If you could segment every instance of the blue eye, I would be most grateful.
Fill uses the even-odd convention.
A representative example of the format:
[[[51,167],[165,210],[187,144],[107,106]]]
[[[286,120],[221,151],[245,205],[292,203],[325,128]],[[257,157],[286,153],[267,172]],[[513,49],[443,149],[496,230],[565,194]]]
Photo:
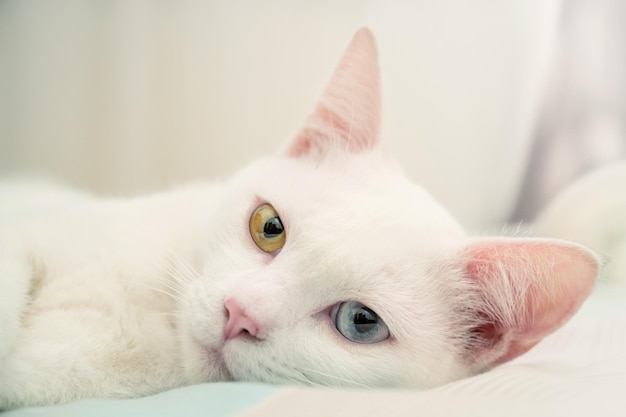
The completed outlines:
[[[347,339],[356,343],[370,344],[379,342],[388,338],[390,334],[387,326],[381,318],[372,310],[361,303],[354,301],[349,301],[339,304],[335,316],[335,326],[340,333]]]

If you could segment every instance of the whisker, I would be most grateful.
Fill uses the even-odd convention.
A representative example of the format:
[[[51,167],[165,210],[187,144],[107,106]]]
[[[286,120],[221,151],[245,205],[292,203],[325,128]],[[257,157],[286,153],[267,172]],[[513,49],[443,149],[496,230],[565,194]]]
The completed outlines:
[[[156,287],[148,287],[148,289],[162,293],[179,303],[184,303],[185,300],[179,295],[173,294],[172,293],[160,288]]]
[[[185,273],[187,278],[196,279],[200,277],[201,275],[182,255],[173,249],[170,249],[170,255],[175,257],[176,265],[180,267]]]
[[[185,258],[173,249],[170,249],[167,259],[169,261],[164,265],[157,265],[170,276],[175,279],[178,284],[187,284],[198,279],[201,276]]]
[[[185,312],[181,309],[176,308],[166,311],[156,311],[148,312],[148,314],[160,315],[175,316],[183,316]]]
[[[371,389],[372,387],[359,382],[355,380],[348,379],[334,375],[323,372],[318,370],[306,368],[297,369],[304,374],[303,372],[313,373],[328,378],[341,382],[350,386],[355,387]],[[325,384],[317,383],[320,385],[324,385]]]
[[[156,267],[166,274],[168,276],[172,278],[172,280],[162,277],[158,275],[156,280],[158,284],[160,284],[178,295],[184,295],[186,288],[181,282],[180,284],[176,271],[171,270],[166,267],[157,264]]]
[[[156,265],[159,269],[166,273],[166,275],[172,278],[177,285],[180,285],[188,283],[192,281],[192,277],[191,279],[185,269],[177,268],[177,265],[173,265],[171,260],[166,265]]]
[[[289,381],[287,382],[294,383],[300,385],[305,385],[317,387],[321,387],[324,385],[315,381],[310,378],[300,370],[296,370],[298,373],[298,375],[285,375],[286,377]]]

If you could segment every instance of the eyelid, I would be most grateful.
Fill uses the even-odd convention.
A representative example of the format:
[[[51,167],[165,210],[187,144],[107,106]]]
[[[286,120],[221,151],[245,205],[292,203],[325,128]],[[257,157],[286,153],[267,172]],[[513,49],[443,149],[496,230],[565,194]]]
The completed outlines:
[[[337,302],[332,306],[328,309],[328,314],[332,323],[334,324],[336,321],[337,312],[339,308],[339,307],[343,301],[339,301],[341,302]]]

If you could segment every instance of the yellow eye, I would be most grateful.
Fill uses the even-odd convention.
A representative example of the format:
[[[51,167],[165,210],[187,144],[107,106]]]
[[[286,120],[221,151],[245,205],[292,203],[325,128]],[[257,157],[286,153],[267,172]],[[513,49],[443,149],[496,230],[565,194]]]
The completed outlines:
[[[250,218],[249,227],[251,236],[257,246],[265,252],[270,253],[274,252],[280,249],[284,246],[286,238],[286,234],[282,223],[275,209],[270,204],[263,204],[254,210]]]

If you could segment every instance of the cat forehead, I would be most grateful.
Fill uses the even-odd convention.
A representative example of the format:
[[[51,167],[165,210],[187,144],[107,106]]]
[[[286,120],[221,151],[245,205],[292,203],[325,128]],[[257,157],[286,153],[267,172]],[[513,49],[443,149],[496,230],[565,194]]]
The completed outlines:
[[[328,194],[340,191],[342,187],[350,186],[354,191],[379,187],[387,187],[393,183],[406,180],[396,160],[391,156],[376,149],[372,151],[364,151],[358,154],[346,154],[337,151],[320,160],[312,158],[298,158],[278,156],[264,158],[249,166],[239,176],[241,182],[263,187],[263,182],[272,181],[277,191],[296,187],[304,192],[315,192],[323,186]]]
[[[363,254],[369,251],[384,252],[383,247],[395,246],[394,253],[435,250],[438,244],[461,237],[463,233],[457,222],[423,189],[410,181],[403,174],[395,162],[379,152],[364,153],[344,158],[340,156],[318,163],[306,160],[289,158],[268,158],[249,168],[239,181],[249,194],[255,194],[260,200],[273,204],[292,238],[324,242],[327,238],[336,243],[351,242],[350,248]]]

